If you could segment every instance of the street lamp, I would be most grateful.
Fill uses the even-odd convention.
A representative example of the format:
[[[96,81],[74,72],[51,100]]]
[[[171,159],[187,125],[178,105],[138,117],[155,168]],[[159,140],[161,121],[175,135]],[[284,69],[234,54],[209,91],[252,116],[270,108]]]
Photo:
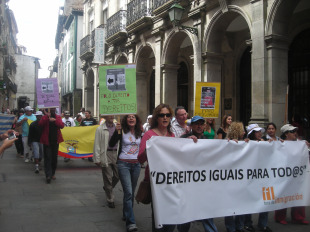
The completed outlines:
[[[169,9],[168,11],[170,20],[174,26],[176,26],[184,30],[188,30],[189,32],[198,36],[198,29],[196,28],[180,25],[180,21],[182,17],[182,15],[185,9],[179,4],[178,3],[174,3]]]

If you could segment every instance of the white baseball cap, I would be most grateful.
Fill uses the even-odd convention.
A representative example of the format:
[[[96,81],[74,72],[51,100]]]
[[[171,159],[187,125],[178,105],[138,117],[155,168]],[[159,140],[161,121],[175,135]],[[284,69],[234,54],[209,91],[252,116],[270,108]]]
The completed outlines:
[[[291,125],[291,124],[287,124],[283,126],[282,126],[280,130],[282,134],[283,134],[288,131],[292,131],[296,129],[298,129],[298,128]]]
[[[35,114],[35,116],[43,116],[43,113],[41,111],[37,111]]]
[[[26,111],[33,111],[33,109],[29,106],[27,106],[23,109]]]
[[[248,136],[253,130],[256,131],[261,131],[263,134],[265,131],[265,129],[258,126],[260,125],[256,124],[250,124],[247,128]]]

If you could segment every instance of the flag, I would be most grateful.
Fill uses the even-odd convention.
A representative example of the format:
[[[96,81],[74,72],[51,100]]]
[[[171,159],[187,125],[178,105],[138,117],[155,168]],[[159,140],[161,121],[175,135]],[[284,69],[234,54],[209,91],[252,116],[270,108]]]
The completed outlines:
[[[7,114],[0,114],[0,134],[4,133],[8,130],[12,128],[13,120],[14,122],[15,115]]]
[[[93,155],[93,147],[95,138],[95,134],[96,130],[99,125],[95,125],[97,126],[93,126],[71,127],[65,127],[61,130],[64,141],[64,142],[60,143],[59,146],[58,155],[68,158],[85,158],[92,157]]]

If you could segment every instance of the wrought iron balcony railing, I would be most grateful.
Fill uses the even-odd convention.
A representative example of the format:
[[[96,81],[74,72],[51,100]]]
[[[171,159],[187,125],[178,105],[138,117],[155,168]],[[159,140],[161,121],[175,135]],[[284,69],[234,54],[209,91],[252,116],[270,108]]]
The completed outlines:
[[[80,56],[82,56],[88,52],[92,51],[91,50],[91,35],[89,35],[85,36],[85,37],[81,39],[80,44]]]
[[[152,0],[152,10],[155,10],[160,7],[166,3],[170,1],[171,0]]]
[[[123,10],[121,10],[119,11],[107,19],[107,38],[108,38],[114,35],[119,32],[126,32],[126,23],[127,11]]]
[[[153,0],[133,0],[127,4],[127,26],[142,18],[147,16],[151,16],[152,10],[152,6]]]

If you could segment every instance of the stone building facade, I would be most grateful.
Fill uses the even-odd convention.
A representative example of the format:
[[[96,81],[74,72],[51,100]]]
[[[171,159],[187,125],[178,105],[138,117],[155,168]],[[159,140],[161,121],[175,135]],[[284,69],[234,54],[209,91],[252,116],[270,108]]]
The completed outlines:
[[[184,105],[192,117],[194,113],[196,82],[221,82],[221,95],[220,116],[216,121],[219,126],[222,115],[231,114],[234,120],[242,121],[246,125],[254,122],[263,125],[272,121],[279,127],[290,120],[295,115],[301,115],[307,138],[309,138],[310,104],[309,60],[310,12],[310,0],[182,0],[178,1],[170,0],[89,0],[84,2],[84,39],[88,38],[91,42],[93,28],[106,27],[105,64],[114,64],[135,63],[137,68],[137,91],[138,113],[144,119],[159,103],[164,102],[172,106]],[[83,65],[83,105],[93,111],[95,115],[99,114],[98,64],[93,62],[94,48],[89,44],[86,52],[80,55]],[[171,22],[168,12],[176,1],[185,10],[178,25]]]
[[[170,104],[173,108],[179,105],[184,105],[192,116],[194,112],[195,88],[195,82],[221,82],[221,98],[220,115],[231,114],[234,120],[240,120],[246,124],[253,122],[263,125],[268,122],[273,121],[280,127],[295,114],[299,114],[303,119],[306,128],[309,121],[310,106],[309,86],[309,45],[305,42],[309,39],[310,31],[310,1],[304,0],[187,0],[177,1],[185,9],[179,26],[174,26],[169,19],[168,11],[175,1],[171,0],[141,0],[123,1],[113,1],[113,8],[109,4],[108,18],[106,59],[107,63],[135,63],[137,67],[138,113],[143,117],[150,113],[155,106],[162,102]]]
[[[71,115],[75,115],[79,112],[82,105],[82,79],[81,60],[79,59],[80,47],[80,41],[82,37],[83,27],[83,4],[84,0],[66,0],[63,7],[60,8],[58,18],[57,30],[55,40],[55,47],[58,51],[58,55],[55,60],[52,73],[56,72],[60,88],[61,111],[70,111]]]

